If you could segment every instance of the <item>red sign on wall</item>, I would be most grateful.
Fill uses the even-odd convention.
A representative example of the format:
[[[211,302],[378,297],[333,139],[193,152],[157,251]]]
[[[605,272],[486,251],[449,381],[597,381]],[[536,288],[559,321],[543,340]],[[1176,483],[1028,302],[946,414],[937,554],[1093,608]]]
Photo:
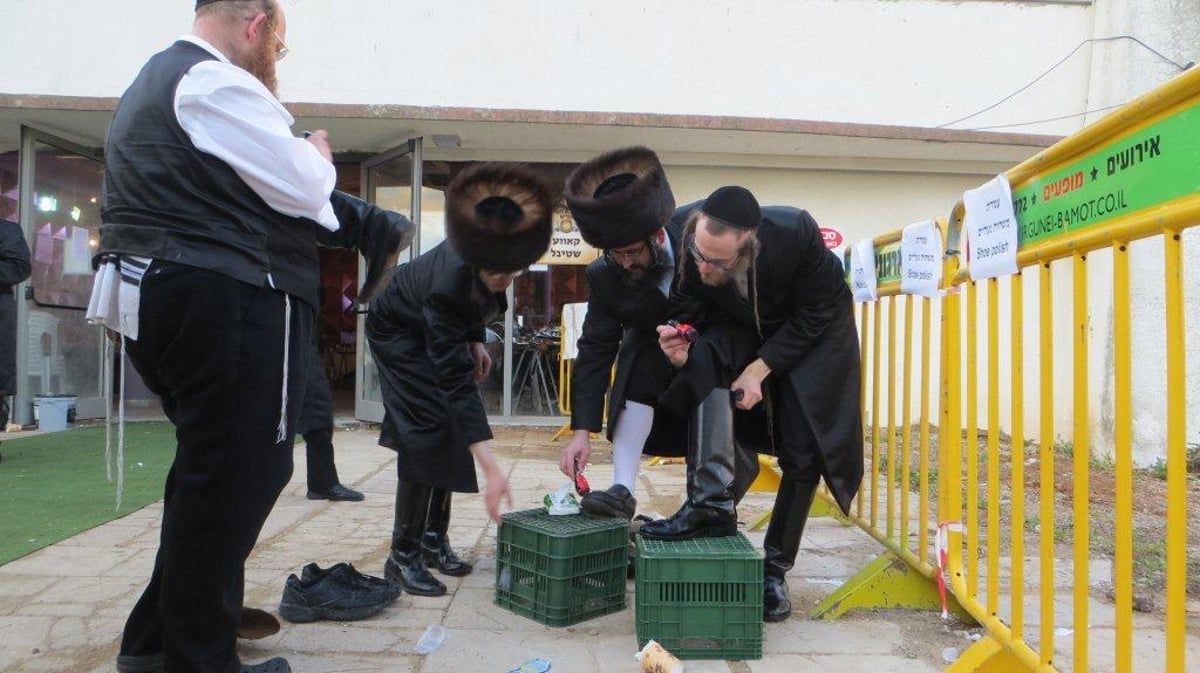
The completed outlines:
[[[843,243],[844,239],[843,235],[838,230],[828,227],[821,227],[820,232],[825,244],[829,250],[840,247]]]

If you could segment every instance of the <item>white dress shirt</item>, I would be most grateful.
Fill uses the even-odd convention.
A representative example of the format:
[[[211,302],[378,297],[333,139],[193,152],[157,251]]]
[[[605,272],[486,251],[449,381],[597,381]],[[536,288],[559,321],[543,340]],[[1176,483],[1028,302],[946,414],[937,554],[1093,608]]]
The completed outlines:
[[[199,37],[184,34],[180,39],[204,48],[218,60],[197,63],[182,77],[175,92],[174,107],[177,119],[197,149],[224,161],[273,209],[288,216],[309,218],[332,232],[339,228],[329,197],[336,183],[336,170],[310,142],[293,135],[290,129],[295,119],[258,79],[245,70],[232,64],[220,51]]]

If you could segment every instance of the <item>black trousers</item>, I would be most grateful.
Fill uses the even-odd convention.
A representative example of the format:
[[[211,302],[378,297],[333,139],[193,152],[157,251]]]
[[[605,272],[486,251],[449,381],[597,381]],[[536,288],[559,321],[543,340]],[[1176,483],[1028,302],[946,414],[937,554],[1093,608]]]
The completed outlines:
[[[314,338],[306,352],[307,361],[304,377],[306,381],[297,430],[305,439],[308,490],[322,492],[340,483],[334,459],[334,447],[332,442],[333,424],[333,403],[330,385],[324,371],[317,343]]]
[[[293,432],[304,385],[305,348],[311,341],[313,309],[293,298],[288,353],[286,428],[279,434],[285,358],[285,296],[274,289],[254,287],[204,269],[154,261],[142,281],[138,341],[127,344],[130,359],[151,390],[160,395],[166,416],[175,424],[178,447],[166,479],[160,543],[150,581],[126,622],[120,653],[134,656],[164,652],[164,670],[173,673],[235,673],[241,667],[236,651],[236,629],[243,600],[244,563],[256,541],[263,524],[292,471]]]
[[[631,401],[654,407],[674,375],[674,369],[655,341],[640,349],[631,359],[629,363],[619,363],[618,366],[625,365],[632,368],[627,385],[623,392],[623,402]]]
[[[799,402],[791,385],[781,381],[788,373],[772,373],[763,384],[764,396],[770,395],[774,413],[769,419],[764,402],[749,410],[735,410],[734,428],[738,441],[747,448],[777,456],[784,479],[807,482],[818,482],[822,473],[821,458],[811,429],[799,410]],[[734,325],[716,325],[705,331],[698,342],[690,348],[688,360],[659,399],[659,404],[681,419],[686,420],[714,388],[729,388],[745,368],[756,359],[761,340],[752,329]]]

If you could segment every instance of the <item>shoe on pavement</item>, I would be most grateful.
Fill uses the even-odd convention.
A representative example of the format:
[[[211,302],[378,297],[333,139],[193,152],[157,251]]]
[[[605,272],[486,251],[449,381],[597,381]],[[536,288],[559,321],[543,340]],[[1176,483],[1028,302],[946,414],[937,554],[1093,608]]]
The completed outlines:
[[[339,483],[325,490],[321,491],[308,490],[307,495],[307,499],[313,500],[347,501],[356,502],[364,500],[364,495],[360,492],[349,488]]]
[[[301,583],[312,583],[322,577],[331,576],[337,581],[345,585],[361,587],[365,589],[381,591],[393,600],[401,594],[402,590],[400,585],[388,579],[367,575],[357,570],[352,564],[343,562],[334,564],[328,568],[321,568],[317,563],[310,563],[304,566],[300,577]]]
[[[240,673],[291,673],[291,669],[287,660],[281,657],[276,657],[260,663],[249,665],[243,664],[240,669]]]
[[[365,619],[381,612],[395,598],[382,590],[374,590],[356,586],[347,586],[329,574],[309,582],[304,582],[293,573],[287,578],[279,609],[279,615],[293,623],[303,623],[321,620],[340,621],[352,621]]]

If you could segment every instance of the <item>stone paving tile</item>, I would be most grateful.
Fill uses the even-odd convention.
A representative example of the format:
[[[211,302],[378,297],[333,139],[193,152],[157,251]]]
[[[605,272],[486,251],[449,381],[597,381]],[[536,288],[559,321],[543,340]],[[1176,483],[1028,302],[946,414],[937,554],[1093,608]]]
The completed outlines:
[[[240,653],[249,663],[284,654],[298,673],[340,672],[449,673],[510,670],[533,656],[552,659],[553,673],[637,671],[633,582],[628,583],[627,608],[617,613],[565,628],[550,628],[494,605],[496,526],[487,517],[480,494],[456,494],[450,536],[454,548],[477,567],[467,578],[443,578],[451,593],[434,599],[404,595],[374,619],[350,623],[284,624],[280,633],[260,641],[240,643]],[[156,504],[0,567],[0,671],[111,672],[122,624],[148,578],[158,540],[161,506]],[[688,661],[687,673],[718,673],[942,671],[942,648],[966,649],[979,629],[943,625],[934,613],[862,611],[833,622],[809,618],[806,612],[882,552],[879,544],[857,529],[827,518],[811,520],[790,582],[796,613],[787,623],[764,625],[764,660],[742,662]],[[367,494],[363,503],[333,503],[305,499],[303,446],[296,451],[297,470],[268,521],[246,569],[246,605],[275,611],[288,573],[298,573],[305,563],[350,561],[363,572],[380,575],[389,547],[396,476],[394,454],[375,445],[375,431],[339,431],[335,437],[342,480]],[[512,480],[514,509],[538,507],[544,494],[567,482],[557,468],[558,445],[547,442],[552,429],[498,429],[497,458]],[[643,465],[638,484],[639,512],[669,515],[677,509],[685,489],[683,464]],[[1091,606],[1092,670],[1111,671],[1112,605],[1095,599]],[[1163,647],[1161,616],[1136,615],[1135,656],[1160,670]],[[412,653],[412,646],[430,624],[443,624],[450,634],[442,648],[424,658]],[[739,508],[739,519],[745,526],[772,507],[772,494],[750,493]],[[612,476],[605,442],[598,442],[589,478],[601,489]],[[1037,634],[1036,591],[1026,593],[1026,634]],[[1070,594],[1055,602],[1056,626],[1069,629]],[[1070,633],[1057,637],[1060,671],[1069,663]],[[1107,561],[1092,560],[1090,580],[1108,579]],[[1055,564],[1060,590],[1072,580],[1069,562]],[[1189,661],[1200,660],[1200,638],[1189,638]],[[753,544],[761,547],[764,531],[744,531]],[[1007,605],[1009,588],[1001,586],[1002,605]],[[1027,573],[1038,567],[1036,557],[1029,557]]]
[[[811,655],[785,655],[773,656],[760,661],[745,662],[752,673],[923,673],[937,673],[945,667],[896,655],[867,655],[853,657]]]
[[[27,556],[13,561],[4,566],[7,573],[42,575],[57,577],[65,577],[96,576],[104,574],[133,556],[138,550],[133,550],[105,547],[76,547],[61,545],[52,545]]]

